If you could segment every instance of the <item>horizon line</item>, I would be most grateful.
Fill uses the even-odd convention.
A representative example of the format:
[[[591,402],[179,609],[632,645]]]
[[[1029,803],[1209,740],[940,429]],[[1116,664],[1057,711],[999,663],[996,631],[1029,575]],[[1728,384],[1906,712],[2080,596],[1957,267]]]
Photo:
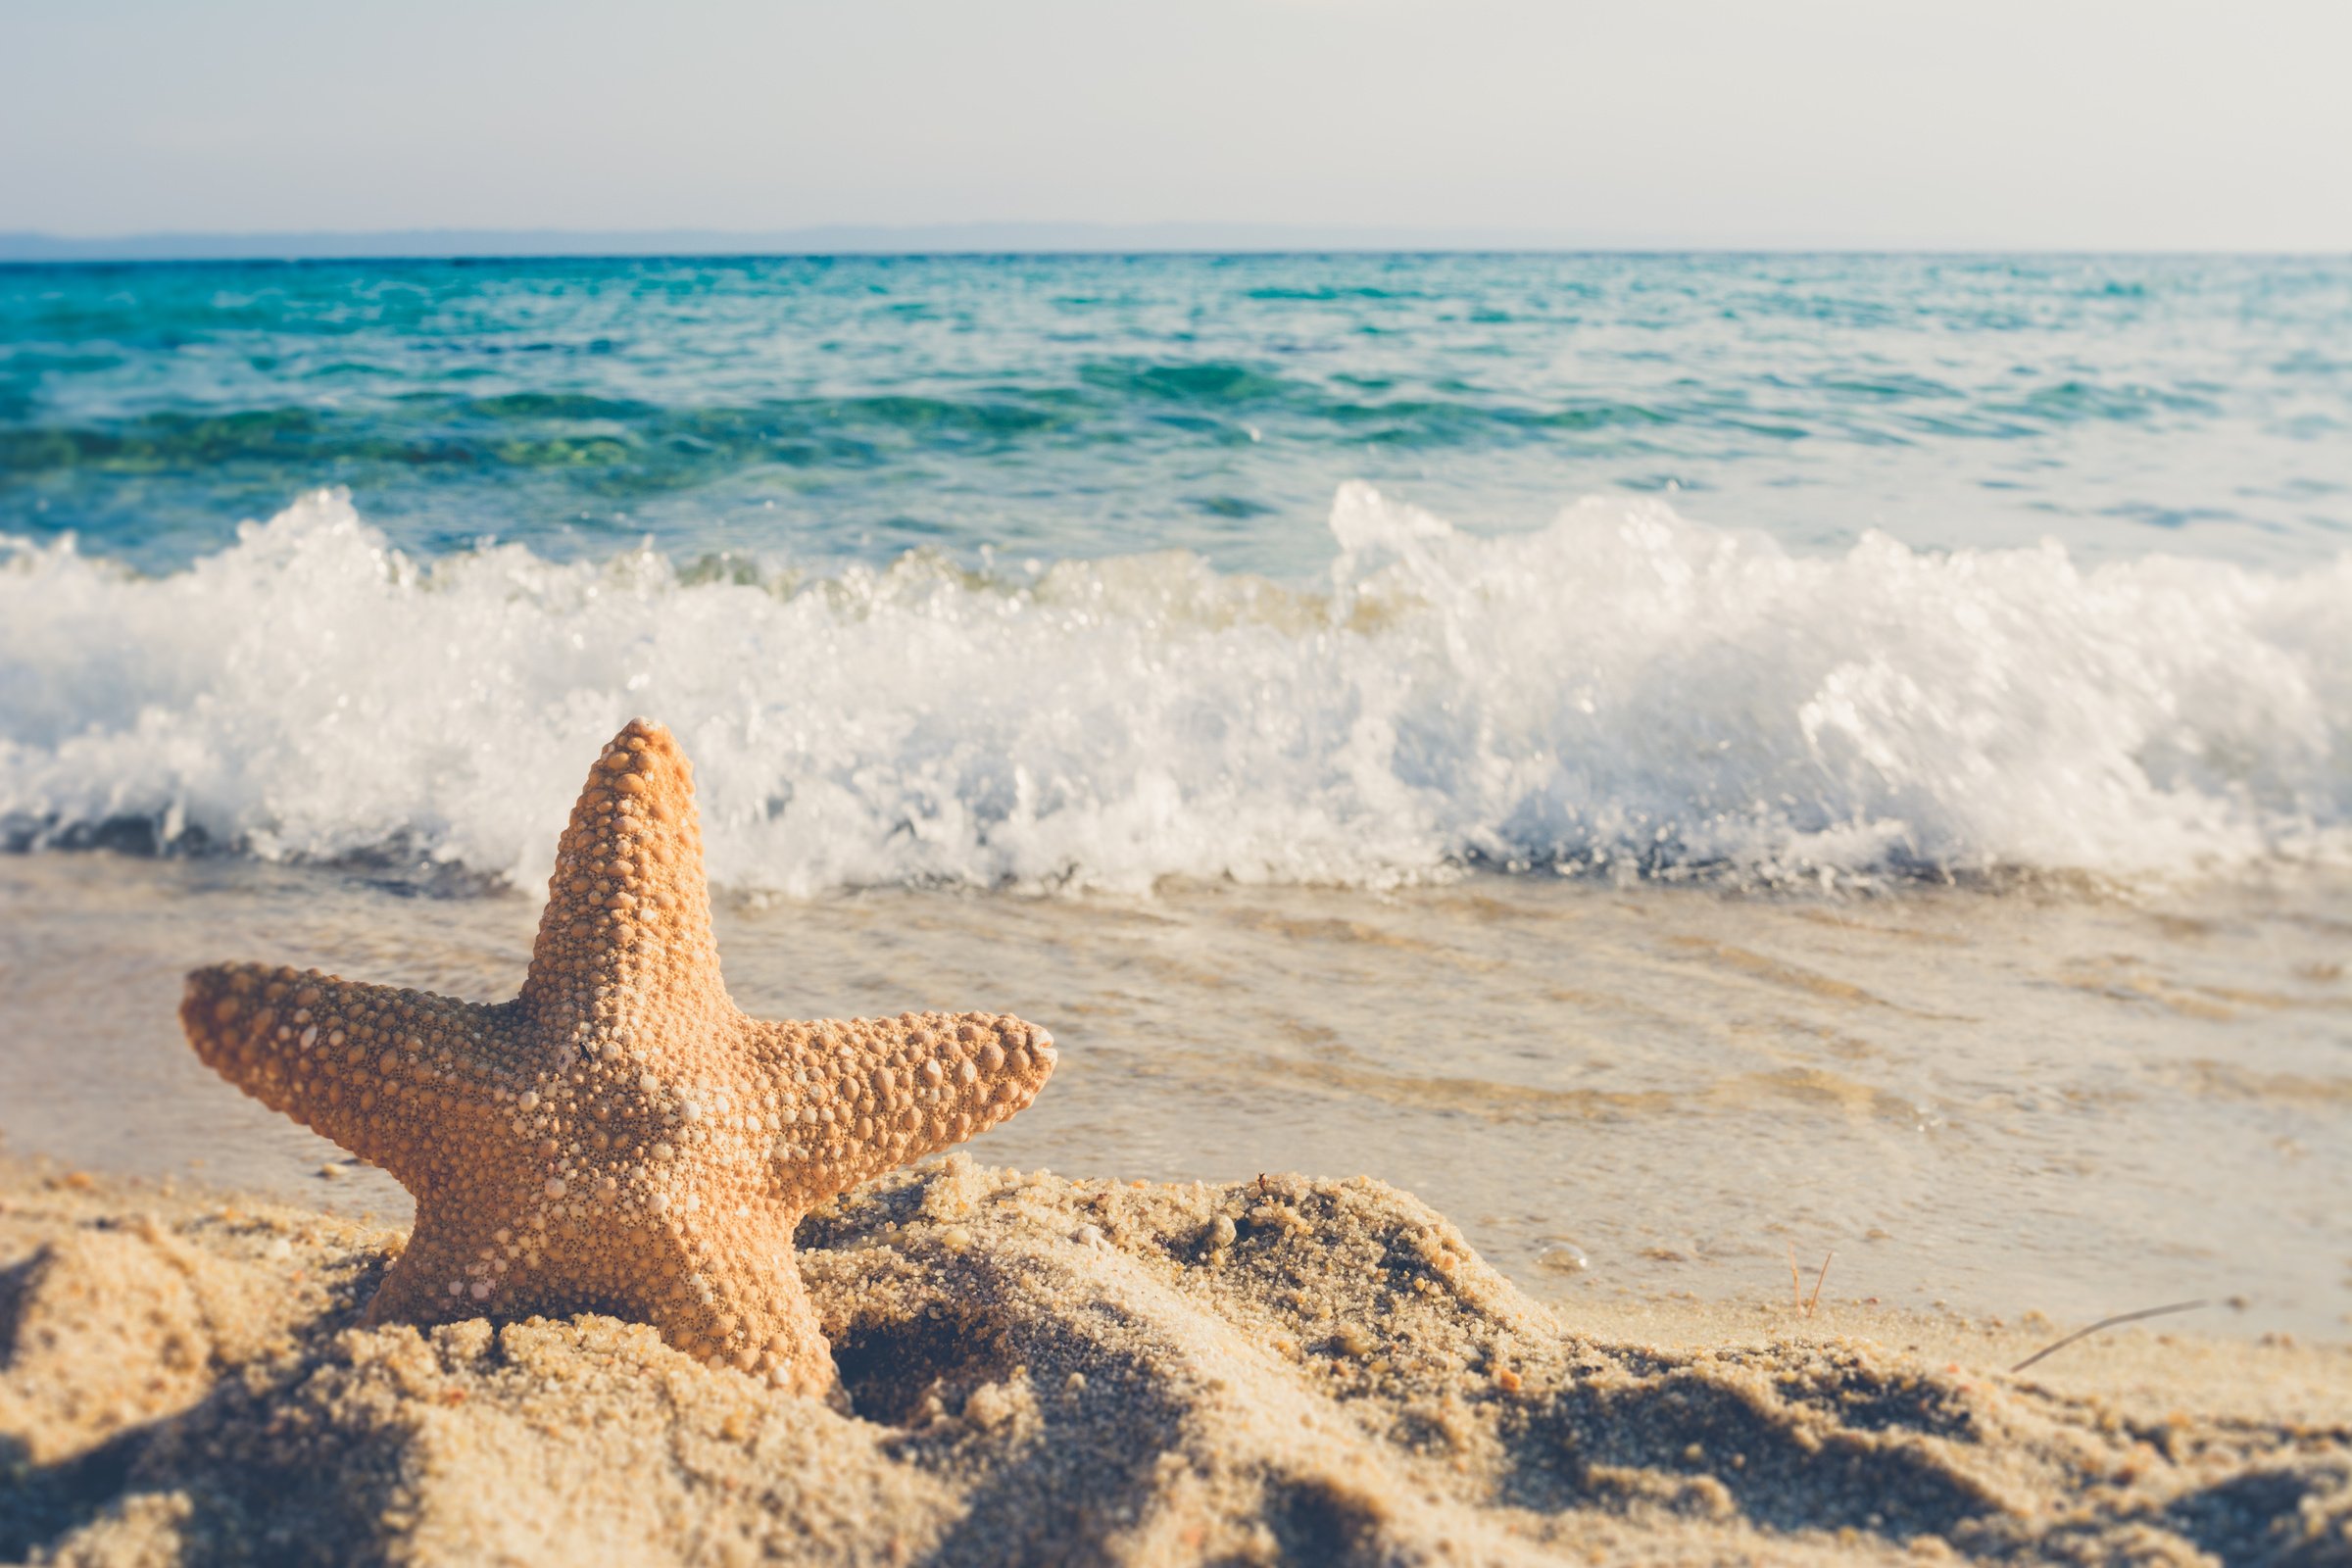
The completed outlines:
[[[108,235],[70,235],[38,230],[0,230],[0,265],[228,262],[702,259],[1092,255],[1394,254],[2049,256],[2156,257],[2218,256],[2324,258],[2352,255],[2346,250],[2171,246],[2106,247],[2052,244],[1893,243],[1829,239],[1759,242],[1695,242],[1656,236],[1597,237],[1526,229],[1164,221],[1152,223],[989,222],[907,224],[827,224],[763,230],[673,227],[634,229],[493,228],[446,225],[359,229],[157,230]]]

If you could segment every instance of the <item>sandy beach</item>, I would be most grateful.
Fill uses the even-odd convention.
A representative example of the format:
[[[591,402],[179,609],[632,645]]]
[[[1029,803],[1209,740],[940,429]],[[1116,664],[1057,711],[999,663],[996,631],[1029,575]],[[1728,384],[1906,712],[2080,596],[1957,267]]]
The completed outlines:
[[[1828,1293],[1809,1318],[1788,1302],[1616,1304],[1565,1322],[1487,1266],[1442,1215],[1379,1182],[1274,1175],[1238,1185],[1146,1185],[992,1169],[953,1153],[836,1200],[802,1227],[800,1264],[842,1373],[836,1401],[773,1392],[667,1349],[650,1330],[603,1317],[359,1330],[355,1317],[404,1234],[293,1206],[16,1160],[0,1168],[0,1557],[43,1563],[1110,1562],[1996,1561],[2327,1563],[2352,1560],[2352,1347],[2200,1339],[2149,1324],[2084,1340],[2020,1375],[2001,1370],[2079,1324],[1983,1322],[1876,1308]]]

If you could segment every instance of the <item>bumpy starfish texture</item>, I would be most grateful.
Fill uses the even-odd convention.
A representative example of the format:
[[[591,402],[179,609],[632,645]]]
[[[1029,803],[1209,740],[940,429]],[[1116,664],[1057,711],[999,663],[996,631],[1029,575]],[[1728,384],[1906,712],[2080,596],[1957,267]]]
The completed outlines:
[[[595,763],[562,840],[528,975],[519,997],[495,1006],[263,965],[218,965],[189,975],[181,1021],[200,1057],[240,1089],[385,1169],[416,1197],[415,1232],[367,1309],[368,1321],[419,1323],[604,1311],[652,1324],[677,1348],[809,1393],[828,1390],[835,1371],[793,1260],[792,1232],[805,1211],[860,1181],[969,1137],[1028,1105],[1052,1072],[1056,1055],[1049,1034],[1009,1015],[911,1013],[875,1021],[766,1022],[742,1014],[721,985],[688,763],[665,729],[632,720]]]

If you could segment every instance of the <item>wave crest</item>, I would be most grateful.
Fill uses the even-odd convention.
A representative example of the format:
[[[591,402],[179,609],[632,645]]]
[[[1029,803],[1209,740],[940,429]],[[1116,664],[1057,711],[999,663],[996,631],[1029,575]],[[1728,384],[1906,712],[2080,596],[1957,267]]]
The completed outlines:
[[[2132,878],[2345,855],[2352,771],[2352,556],[2292,576],[2162,556],[2083,570],[2059,548],[1928,554],[1874,535],[1838,558],[1794,558],[1763,535],[1698,525],[1657,502],[1588,498],[1540,532],[1487,540],[1351,484],[1335,498],[1330,583],[1312,592],[1215,571],[1186,553],[1063,563],[1018,581],[974,574],[928,556],[814,580],[633,552],[598,564],[551,563],[512,544],[422,562],[393,551],[337,491],[315,492],[183,572],[148,579],[61,544],[14,543],[0,578],[0,816],[18,843],[59,842],[122,819],[269,857],[341,858],[389,846],[529,885],[540,879],[586,757],[632,712],[671,724],[697,762],[712,872],[732,885],[792,893],[898,882],[1139,888],[1166,876],[1387,885],[1469,864],[1765,879],[2046,868]]]

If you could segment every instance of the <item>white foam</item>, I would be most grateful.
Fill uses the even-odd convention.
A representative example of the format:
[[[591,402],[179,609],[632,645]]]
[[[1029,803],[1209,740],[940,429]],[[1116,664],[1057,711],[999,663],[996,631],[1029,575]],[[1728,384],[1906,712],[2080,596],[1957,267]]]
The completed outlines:
[[[596,564],[554,564],[513,545],[419,564],[390,549],[338,492],[314,493],[182,573],[144,579],[64,545],[17,544],[0,576],[0,818],[47,835],[129,815],[266,855],[329,858],[399,843],[531,886],[547,874],[554,834],[596,746],[633,712],[672,725],[697,762],[712,872],[737,886],[795,892],[898,881],[1135,887],[1171,875],[1379,884],[1441,873],[1468,858],[1534,866],[1715,868],[1763,877],[2024,866],[2130,875],[2226,870],[2278,858],[2343,858],[2352,814],[2352,556],[2295,576],[2158,556],[2082,570],[2060,548],[1926,555],[1874,535],[1838,558],[1794,558],[1763,536],[1697,525],[1654,502],[1586,499],[1539,533],[1481,540],[1354,484],[1335,500],[1330,590],[1299,594],[1177,554],[1058,564],[1031,583],[987,582],[924,559],[802,584],[696,579],[650,551]]]

